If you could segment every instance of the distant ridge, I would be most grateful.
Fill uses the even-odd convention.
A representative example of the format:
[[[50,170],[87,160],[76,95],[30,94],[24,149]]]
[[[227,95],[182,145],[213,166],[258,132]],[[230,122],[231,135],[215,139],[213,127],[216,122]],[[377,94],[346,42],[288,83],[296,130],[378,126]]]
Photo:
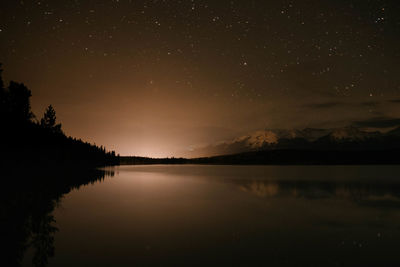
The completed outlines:
[[[271,130],[259,131],[227,141],[193,151],[198,154],[205,153],[210,156],[193,157],[188,159],[184,158],[163,158],[127,157],[121,157],[120,164],[200,164],[267,165],[338,165],[387,164],[400,164],[400,126],[384,134],[377,131],[364,131],[356,127],[342,127],[344,128],[324,129],[306,128],[302,130]]]
[[[371,149],[376,150],[400,148],[400,126],[386,133],[365,131],[353,126],[348,127],[328,129],[311,128],[288,130],[267,130],[259,131],[230,140],[206,146],[196,148],[192,152],[193,157],[202,157],[223,155],[270,150],[327,150],[348,149],[352,150],[357,149],[366,150]]]

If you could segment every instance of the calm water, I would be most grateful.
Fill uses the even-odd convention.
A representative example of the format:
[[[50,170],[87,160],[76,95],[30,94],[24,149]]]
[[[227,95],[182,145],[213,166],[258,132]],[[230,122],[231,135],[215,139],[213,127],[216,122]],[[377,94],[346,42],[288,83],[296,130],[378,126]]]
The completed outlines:
[[[123,166],[112,169],[114,175],[71,191],[63,197],[53,212],[57,231],[54,236],[55,256],[49,258],[49,266],[125,266],[160,265],[177,266],[181,265],[300,266],[400,266],[400,166],[183,166]],[[24,266],[31,266],[33,249],[28,249],[23,261]]]

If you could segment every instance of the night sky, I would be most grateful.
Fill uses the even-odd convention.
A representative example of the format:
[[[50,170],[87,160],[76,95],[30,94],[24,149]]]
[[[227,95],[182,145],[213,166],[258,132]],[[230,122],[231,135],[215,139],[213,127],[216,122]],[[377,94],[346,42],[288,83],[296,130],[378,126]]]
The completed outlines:
[[[183,156],[191,147],[227,139],[260,129],[283,129],[313,127],[331,128],[352,125],[367,128],[386,128],[400,124],[400,1],[337,0],[261,1],[188,0],[182,1],[89,0],[29,1],[2,0],[0,4],[0,60],[3,64],[5,81],[14,80],[25,83],[32,92],[32,108],[37,117],[41,117],[47,105],[53,104],[65,133],[114,150],[122,155],[167,156]]]

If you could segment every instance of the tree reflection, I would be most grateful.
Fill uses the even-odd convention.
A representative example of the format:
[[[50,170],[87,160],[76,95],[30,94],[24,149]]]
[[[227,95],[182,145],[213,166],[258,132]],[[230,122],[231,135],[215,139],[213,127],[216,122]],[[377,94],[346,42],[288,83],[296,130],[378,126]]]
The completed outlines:
[[[2,252],[5,262],[5,266],[21,266],[22,261],[28,249],[33,251],[32,262],[33,266],[47,266],[49,258],[54,257],[55,251],[54,241],[57,230],[56,223],[53,212],[64,195],[74,189],[90,183],[94,183],[102,180],[107,176],[114,176],[113,170],[91,170],[60,171],[54,170],[45,173],[37,171],[8,173],[4,174],[3,185],[1,188],[0,203],[1,232],[3,247]]]

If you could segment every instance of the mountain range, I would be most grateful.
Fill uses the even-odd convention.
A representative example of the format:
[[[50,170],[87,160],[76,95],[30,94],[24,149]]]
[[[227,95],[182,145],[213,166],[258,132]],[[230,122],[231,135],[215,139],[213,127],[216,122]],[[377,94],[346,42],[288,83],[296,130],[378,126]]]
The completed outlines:
[[[260,151],[293,149],[298,150],[375,150],[396,149],[400,149],[400,126],[385,133],[377,131],[366,131],[352,126],[347,127],[327,129],[310,128],[286,130],[282,129],[274,129],[262,130],[230,140],[195,148],[191,152],[194,157],[204,157],[220,155],[227,155],[248,152]]]

